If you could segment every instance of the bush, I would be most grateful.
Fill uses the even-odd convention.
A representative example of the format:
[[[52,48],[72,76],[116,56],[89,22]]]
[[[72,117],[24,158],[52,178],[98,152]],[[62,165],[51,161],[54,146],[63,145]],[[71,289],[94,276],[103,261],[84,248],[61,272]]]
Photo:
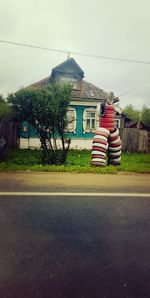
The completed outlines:
[[[57,165],[41,165],[41,156],[39,150],[25,150],[27,149],[22,150],[16,149],[10,153],[4,161],[0,163],[0,170],[4,171],[9,170],[24,170],[52,172],[66,172],[89,173],[116,173],[119,171],[127,172],[144,173],[150,173],[150,154],[138,153],[122,153],[122,160],[121,165],[116,167],[114,166],[99,167],[95,167],[91,166],[91,152],[87,150],[70,150],[68,155],[66,165],[60,165],[59,154],[58,150]]]

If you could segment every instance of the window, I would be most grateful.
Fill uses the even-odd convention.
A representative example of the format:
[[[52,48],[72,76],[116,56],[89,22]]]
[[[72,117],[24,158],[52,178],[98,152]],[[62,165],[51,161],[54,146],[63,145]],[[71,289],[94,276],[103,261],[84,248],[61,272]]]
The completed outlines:
[[[95,118],[95,113],[97,112],[87,112],[86,115],[86,129],[94,129],[95,127],[95,123],[96,119]]]
[[[115,121],[115,127],[119,129],[120,127],[120,119],[116,118]]]
[[[99,121],[97,116],[96,113],[96,109],[93,108],[89,109],[91,108],[87,109],[86,109],[83,114],[83,125],[84,133],[87,132],[94,132],[98,126]]]
[[[74,132],[75,134],[76,124],[76,110],[72,108],[69,108],[67,112],[67,119],[69,123],[68,123],[67,127],[67,131],[70,132]]]
[[[67,76],[61,76],[60,78],[60,82],[63,83],[68,82],[72,84],[73,85],[73,89],[78,89],[78,83],[77,79],[74,78],[70,76],[71,77]]]
[[[92,90],[91,89],[90,93],[93,98],[94,96],[94,94]]]

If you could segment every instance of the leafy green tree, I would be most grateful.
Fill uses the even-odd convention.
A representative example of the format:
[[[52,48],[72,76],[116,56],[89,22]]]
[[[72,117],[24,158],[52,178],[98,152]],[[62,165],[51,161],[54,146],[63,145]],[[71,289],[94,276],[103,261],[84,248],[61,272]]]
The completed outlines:
[[[145,125],[150,126],[150,108],[149,108],[145,105],[143,106],[142,115],[142,121]]]
[[[126,106],[123,110],[124,113],[133,120],[137,122],[141,122],[148,126],[150,126],[150,108],[148,108],[145,104],[142,109],[143,110],[138,110],[133,107],[133,105],[129,104],[131,105]]]
[[[72,87],[68,84],[60,85],[55,84],[51,84],[44,88],[34,90],[28,89],[23,89],[9,96],[8,100],[12,103],[14,108],[17,113],[19,121],[26,120],[33,125],[41,142],[42,162],[50,164],[65,163],[70,144],[70,140],[67,139],[67,136],[65,131],[68,123],[67,118],[67,111],[69,106]],[[61,148],[59,149],[58,143],[58,139],[62,140],[61,141]]]
[[[0,120],[8,120],[11,114],[12,110],[10,105],[6,102],[5,101],[2,95],[0,95]]]
[[[137,110],[137,108],[136,110],[132,104],[128,105],[123,109],[123,111],[127,116],[133,120],[138,122],[140,118],[140,111]]]
[[[0,103],[1,103],[5,102],[4,98],[2,94],[0,94]]]

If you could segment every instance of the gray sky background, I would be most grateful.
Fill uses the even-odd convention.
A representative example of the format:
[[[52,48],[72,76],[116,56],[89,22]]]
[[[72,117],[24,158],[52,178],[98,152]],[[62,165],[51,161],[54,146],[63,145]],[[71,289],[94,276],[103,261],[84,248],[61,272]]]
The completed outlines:
[[[150,0],[54,0],[0,0],[0,39],[38,45],[63,50],[79,52],[103,56],[107,56],[150,61]],[[131,89],[135,89],[120,97],[120,105],[123,107],[130,103],[139,109],[145,104],[150,107],[150,65],[128,63],[98,59],[73,55],[73,57],[84,71],[86,80],[107,91],[113,91],[117,96]],[[0,94],[6,95],[10,92],[13,92],[20,88],[28,85],[50,75],[52,68],[66,60],[67,55],[58,53],[8,45],[0,43]]]

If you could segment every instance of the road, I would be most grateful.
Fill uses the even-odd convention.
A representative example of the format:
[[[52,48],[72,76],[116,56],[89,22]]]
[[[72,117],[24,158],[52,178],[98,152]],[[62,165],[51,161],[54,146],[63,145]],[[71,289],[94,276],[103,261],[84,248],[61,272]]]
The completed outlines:
[[[150,228],[150,192],[149,175],[121,174],[117,175],[73,174],[51,173],[36,173],[27,172],[23,173],[0,173],[0,293],[0,297],[9,298],[95,298],[103,297],[108,298],[127,298],[150,297],[150,238],[149,234]]]
[[[116,196],[91,196],[75,196],[47,195],[29,196],[25,194],[21,196],[14,196],[8,195],[0,195],[0,297],[5,298],[102,298],[129,298],[150,297],[150,198],[142,196],[140,197]],[[12,182],[11,187],[8,186],[7,191],[16,189]],[[18,185],[17,189],[22,190]],[[0,190],[6,190],[5,187]]]

